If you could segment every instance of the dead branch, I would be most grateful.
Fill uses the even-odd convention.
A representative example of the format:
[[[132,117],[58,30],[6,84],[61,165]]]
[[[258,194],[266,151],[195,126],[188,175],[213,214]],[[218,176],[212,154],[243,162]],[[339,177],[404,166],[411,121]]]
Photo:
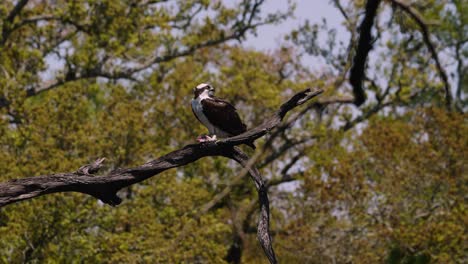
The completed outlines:
[[[266,185],[259,172],[254,165],[249,163],[249,157],[235,146],[258,139],[279,125],[286,114],[294,108],[304,103],[323,92],[323,90],[314,90],[307,89],[298,93],[280,106],[279,110],[262,124],[240,135],[215,142],[207,142],[196,144],[191,144],[167,154],[159,158],[134,168],[121,168],[101,176],[93,176],[92,173],[97,173],[104,160],[99,159],[91,164],[80,167],[77,171],[73,172],[52,174],[13,180],[0,184],[0,207],[13,203],[52,193],[65,192],[77,192],[90,195],[109,205],[115,206],[121,203],[121,198],[117,196],[117,192],[121,189],[147,179],[169,169],[186,165],[206,156],[223,156],[234,160],[243,166],[249,173],[255,184],[259,196],[260,210],[260,219],[258,225],[258,238],[267,256],[271,263],[277,263],[273,249],[269,232],[269,204]]]
[[[359,32],[360,31],[358,44],[355,55],[353,61],[353,65],[350,71],[350,82],[353,87],[354,100],[354,104],[358,106],[362,105],[366,100],[366,95],[362,85],[364,78],[367,58],[369,53],[372,48],[373,39],[371,33],[372,26],[373,26],[380,0],[368,0],[366,5],[365,12],[365,16],[359,28]]]
[[[232,159],[236,161],[244,167],[249,168],[249,172],[255,184],[257,190],[260,207],[260,215],[257,228],[257,236],[264,251],[271,264],[272,263],[277,263],[273,248],[272,243],[271,237],[269,231],[269,202],[266,185],[259,172],[254,166],[249,166],[249,157],[245,153],[241,152],[238,148],[234,147],[231,152],[227,152],[225,156]]]

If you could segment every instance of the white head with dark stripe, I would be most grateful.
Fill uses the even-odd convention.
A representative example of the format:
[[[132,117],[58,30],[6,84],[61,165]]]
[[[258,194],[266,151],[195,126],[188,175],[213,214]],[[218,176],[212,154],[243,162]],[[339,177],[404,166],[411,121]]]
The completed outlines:
[[[194,95],[194,99],[200,98],[204,98],[213,97],[214,95],[215,90],[213,86],[210,85],[205,83],[202,83],[198,85],[193,89]]]

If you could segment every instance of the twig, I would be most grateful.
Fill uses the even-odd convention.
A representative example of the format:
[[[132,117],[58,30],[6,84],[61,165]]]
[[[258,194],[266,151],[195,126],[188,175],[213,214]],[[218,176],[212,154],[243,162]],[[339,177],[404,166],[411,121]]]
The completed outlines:
[[[94,174],[98,172],[102,166],[102,164],[105,160],[105,158],[100,158],[90,164],[85,165],[79,168],[76,172],[78,174],[85,175],[89,175]]]
[[[333,0],[333,2],[338,9],[346,20],[347,21],[349,22],[349,17],[343,7],[340,2],[340,0]]]

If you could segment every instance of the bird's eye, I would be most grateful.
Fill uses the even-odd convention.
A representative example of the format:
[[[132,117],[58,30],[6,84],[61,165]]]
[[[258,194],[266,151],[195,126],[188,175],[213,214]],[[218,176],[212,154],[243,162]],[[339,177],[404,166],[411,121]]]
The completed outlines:
[[[214,91],[215,90],[214,87],[210,86],[209,87],[209,91]]]

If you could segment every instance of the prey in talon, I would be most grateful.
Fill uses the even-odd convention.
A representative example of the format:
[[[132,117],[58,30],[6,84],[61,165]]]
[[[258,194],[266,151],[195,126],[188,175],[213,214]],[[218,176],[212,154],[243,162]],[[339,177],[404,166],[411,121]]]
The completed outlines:
[[[220,138],[225,138],[235,136],[244,133],[247,129],[245,124],[242,121],[235,107],[227,101],[214,96],[215,91],[214,87],[205,83],[201,83],[193,89],[194,97],[191,102],[192,111],[197,119],[208,129],[209,135],[202,135],[197,138],[198,142],[216,141]],[[254,149],[255,149],[254,141],[252,141],[245,144]]]

